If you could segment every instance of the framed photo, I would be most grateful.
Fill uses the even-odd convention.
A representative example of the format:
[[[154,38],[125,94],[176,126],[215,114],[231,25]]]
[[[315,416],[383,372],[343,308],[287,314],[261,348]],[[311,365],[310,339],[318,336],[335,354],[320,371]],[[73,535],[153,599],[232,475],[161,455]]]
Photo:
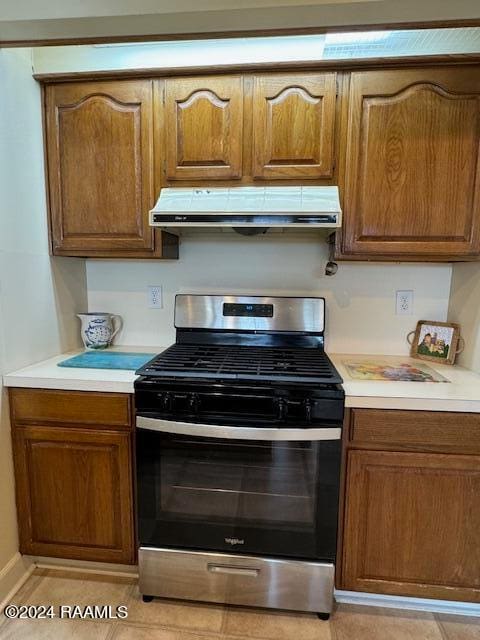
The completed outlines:
[[[416,331],[408,335],[413,335],[411,342],[411,356],[419,359],[446,364],[453,364],[458,351],[458,347],[460,338],[460,329],[458,324],[421,320],[417,324]]]

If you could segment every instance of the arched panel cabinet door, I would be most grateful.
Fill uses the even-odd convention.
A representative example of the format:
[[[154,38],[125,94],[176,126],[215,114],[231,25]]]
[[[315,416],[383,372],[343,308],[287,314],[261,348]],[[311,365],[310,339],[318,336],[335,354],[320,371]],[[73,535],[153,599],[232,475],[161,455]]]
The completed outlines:
[[[336,73],[309,74],[258,75],[254,80],[253,117],[253,178],[276,179],[315,179],[332,177],[334,166],[334,135],[336,100]]]
[[[59,255],[147,257],[161,257],[161,234],[156,236],[148,224],[148,213],[154,202],[153,163],[153,132],[152,81],[123,81],[56,84],[46,86],[46,133],[52,244],[53,253]]]
[[[356,72],[351,77],[343,196],[344,218],[342,254],[359,259],[448,259],[459,260],[480,255],[480,68],[472,66]]]
[[[165,100],[166,174],[167,180],[239,179],[242,173],[243,99],[243,80],[240,76],[204,77],[171,79],[166,81]]]

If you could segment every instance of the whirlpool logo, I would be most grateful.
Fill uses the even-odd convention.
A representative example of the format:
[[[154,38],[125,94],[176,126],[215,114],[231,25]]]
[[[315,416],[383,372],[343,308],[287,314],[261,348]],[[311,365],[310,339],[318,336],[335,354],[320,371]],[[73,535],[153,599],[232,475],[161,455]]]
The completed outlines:
[[[227,537],[223,539],[225,540],[225,542],[233,546],[236,545],[243,545],[245,541],[244,540],[244,539],[233,538],[231,537]]]

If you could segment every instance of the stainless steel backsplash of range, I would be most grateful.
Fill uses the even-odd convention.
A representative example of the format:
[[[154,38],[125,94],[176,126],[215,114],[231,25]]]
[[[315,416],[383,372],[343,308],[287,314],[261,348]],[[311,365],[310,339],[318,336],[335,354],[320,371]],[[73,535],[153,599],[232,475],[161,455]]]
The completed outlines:
[[[137,488],[140,588],[145,600],[156,596],[315,612],[326,618],[332,609],[337,527],[341,442],[344,402],[342,381],[324,351],[325,302],[322,298],[210,296],[178,295],[175,307],[176,343],[141,368],[135,386],[137,414]]]

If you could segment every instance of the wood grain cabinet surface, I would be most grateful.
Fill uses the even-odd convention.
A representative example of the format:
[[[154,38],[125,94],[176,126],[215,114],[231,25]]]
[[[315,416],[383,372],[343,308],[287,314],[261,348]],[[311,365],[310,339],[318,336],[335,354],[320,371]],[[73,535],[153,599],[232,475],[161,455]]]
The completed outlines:
[[[271,179],[295,179],[328,178],[333,175],[334,161],[334,134],[336,99],[336,73],[310,74],[259,75],[254,78],[253,101],[253,177]]]
[[[429,452],[454,453],[470,453],[480,455],[480,413],[439,412],[425,411],[369,409],[352,409],[351,413],[350,436],[352,446],[364,448],[387,449],[397,451],[403,450]]]
[[[336,259],[358,260],[437,261],[480,260],[480,66],[475,64],[430,65],[379,70],[312,71],[304,69],[161,78],[102,80],[48,83],[45,88],[46,136],[52,252],[59,255],[106,257],[178,257],[177,237],[148,226],[148,213],[164,186],[228,186],[260,184],[339,184],[343,213],[343,229],[337,234]]]
[[[241,76],[210,76],[204,77],[169,79],[165,81],[165,99],[164,132],[167,180],[228,180],[241,178],[242,172],[243,112],[243,80]]]
[[[88,427],[96,428],[101,427],[112,429],[132,429],[133,412],[131,398],[128,394],[91,392],[40,389],[18,388],[10,394],[10,408],[13,422],[17,425],[44,424],[55,425],[64,424],[79,425],[83,428]]]
[[[47,86],[45,96],[47,160],[48,166],[52,251],[58,255],[145,257],[175,257],[175,242],[169,234],[155,233],[148,223],[148,213],[154,202],[153,147],[153,92],[151,80],[117,80],[119,81],[70,83]]]
[[[348,590],[406,596],[480,602],[480,460],[478,438],[480,419],[477,414],[446,413],[444,421],[442,412],[390,411],[354,409],[351,419],[350,437],[345,454],[346,474],[340,578],[340,587]],[[414,426],[418,424],[419,434],[415,434]],[[472,437],[468,437],[468,430],[472,430]],[[465,453],[457,453],[461,446]],[[436,439],[435,427],[440,435]]]
[[[341,252],[345,256],[373,259],[391,258],[448,259],[460,260],[480,255],[480,68],[471,66],[443,68],[425,68],[356,72],[351,73],[347,137],[343,155],[345,166],[343,184],[344,225]]]
[[[124,405],[119,394],[103,394],[83,392],[55,392],[39,390],[10,389],[13,445],[20,544],[20,551],[25,554],[128,564],[135,562],[132,459],[132,428],[131,413],[125,404],[131,404],[130,396],[124,396]],[[26,402],[29,397],[32,403],[30,411]]]

